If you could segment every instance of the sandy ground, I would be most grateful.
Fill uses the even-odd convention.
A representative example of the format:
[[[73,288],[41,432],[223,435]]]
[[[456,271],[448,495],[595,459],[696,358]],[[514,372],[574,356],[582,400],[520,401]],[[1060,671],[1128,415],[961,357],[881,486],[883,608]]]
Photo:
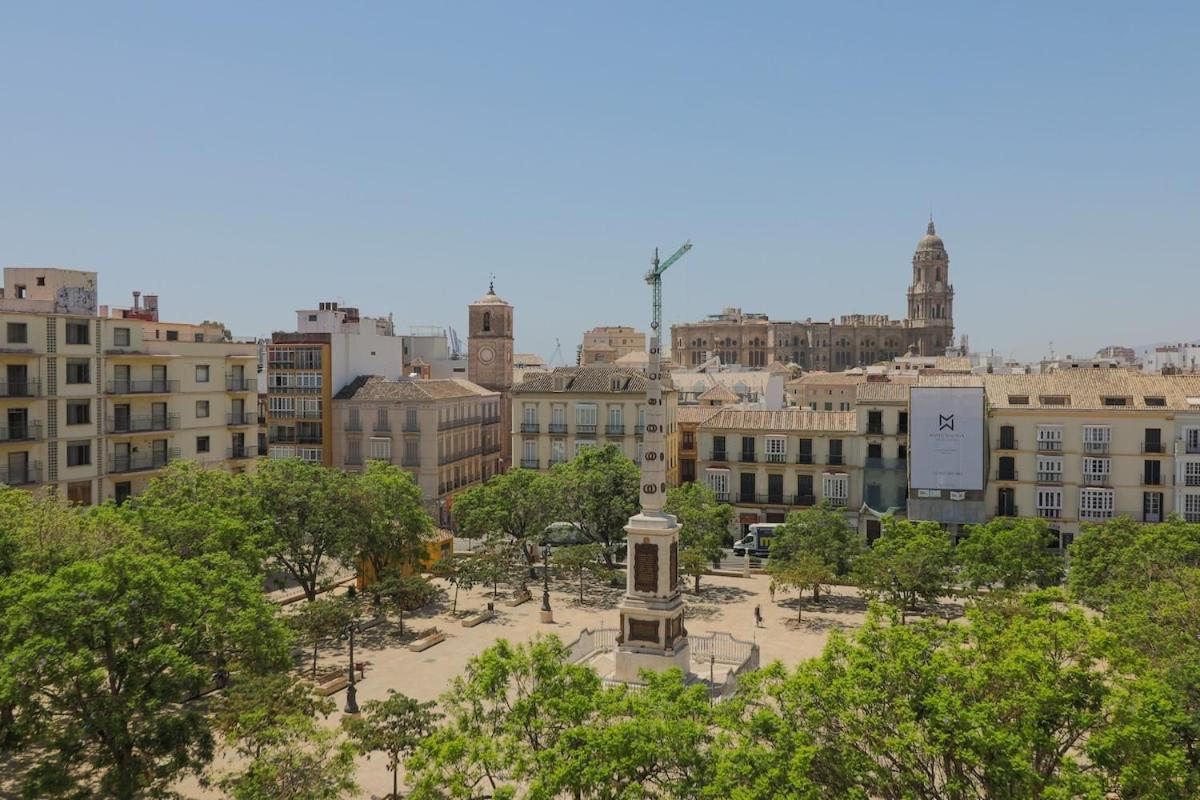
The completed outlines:
[[[405,618],[406,637],[401,638],[395,621],[369,630],[356,641],[356,660],[367,663],[365,678],[358,683],[358,703],[385,697],[390,688],[421,700],[435,700],[464,669],[469,659],[500,638],[523,642],[538,634],[555,633],[566,642],[574,640],[582,628],[614,627],[618,619],[615,606],[622,589],[591,588],[583,605],[567,583],[552,582],[551,601],[555,618],[553,625],[540,623],[540,586],[531,586],[535,599],[513,609],[497,603],[497,618],[472,628],[461,627],[458,616],[451,616],[449,599]],[[796,593],[779,594],[773,604],[768,597],[768,577],[759,574],[749,578],[708,576],[702,580],[700,595],[685,593],[687,623],[690,633],[721,631],[759,643],[762,665],[778,660],[790,666],[819,654],[832,628],[850,629],[862,623],[867,605],[852,588],[838,587],[818,604],[806,599],[802,623],[797,623]],[[358,778],[365,798],[379,798],[391,791],[391,776],[381,755],[359,759]],[[422,629],[435,626],[447,634],[445,641],[419,654],[405,649],[402,643],[411,639],[411,629]],[[483,608],[491,598],[490,590],[478,589],[459,594],[458,611]],[[346,663],[345,644],[333,643],[321,651],[322,668]],[[187,779],[177,787],[188,798],[219,798],[221,793],[202,789],[195,779]],[[754,605],[762,606],[763,627],[754,627]],[[344,690],[333,696],[340,709],[346,699]],[[340,711],[328,718],[329,725],[338,725],[342,715]],[[222,758],[213,767],[221,770]]]

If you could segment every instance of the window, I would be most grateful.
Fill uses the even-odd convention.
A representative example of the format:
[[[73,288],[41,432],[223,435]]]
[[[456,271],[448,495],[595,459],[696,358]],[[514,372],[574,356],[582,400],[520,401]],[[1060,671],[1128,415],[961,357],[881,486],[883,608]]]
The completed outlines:
[[[717,495],[717,499],[723,502],[728,501],[729,485],[729,472],[726,470],[706,470],[705,477],[705,481],[708,487]]]
[[[131,497],[132,493],[132,486],[131,482],[125,481],[114,484],[114,499],[117,505],[121,505]]]
[[[1200,453],[1200,428],[1189,428],[1185,430],[1185,453],[1194,454]]]
[[[1144,402],[1147,407],[1166,407],[1166,401],[1164,397],[1145,396],[1144,398]]]
[[[999,458],[999,465],[997,479],[1003,481],[1013,481],[1017,480],[1017,475],[1015,467],[1015,459],[1011,456],[1003,456]]]
[[[574,448],[574,455],[578,456],[586,449],[597,446],[594,440],[576,440]]]
[[[1143,520],[1146,522],[1161,522],[1163,517],[1162,513],[1163,497],[1163,493],[1159,492],[1143,492]]]
[[[1080,490],[1080,519],[1094,520],[1101,519],[1109,519],[1113,517],[1114,501],[1114,493],[1112,489],[1092,488],[1085,488]]]
[[[1104,406],[1125,406],[1130,405],[1128,397],[1103,397],[1102,402]]]
[[[206,435],[204,436],[196,436],[196,453],[206,453],[210,452],[210,437]]]
[[[681,449],[688,450],[694,450],[695,448],[694,432],[690,429],[681,432]]]
[[[209,365],[196,365],[195,370],[195,379],[197,383],[205,383],[209,382]]]
[[[1039,397],[1039,401],[1042,405],[1049,406],[1070,406],[1070,398],[1066,396],[1053,396],[1043,395]]]
[[[66,343],[72,345],[86,345],[90,343],[90,325],[86,322],[76,322],[68,321],[66,324]]]
[[[596,404],[581,404],[576,405],[575,409],[576,423],[576,432],[580,434],[594,434],[596,430],[598,415],[598,410]]]
[[[67,401],[66,410],[66,425],[77,425],[90,424],[90,401],[85,400],[83,401]]]
[[[1037,515],[1043,518],[1059,518],[1061,515],[1063,499],[1063,493],[1061,489],[1054,488],[1038,487],[1036,494]]]
[[[1044,452],[1057,452],[1062,450],[1063,436],[1063,430],[1061,426],[1041,426],[1039,425],[1037,429],[1037,436],[1038,450]]]
[[[610,405],[608,408],[608,425],[613,428],[618,428],[623,426],[623,421],[622,406],[618,405]]]
[[[843,443],[841,439],[831,439],[829,443],[829,458],[828,463],[832,465],[839,465],[843,463]]]
[[[1083,475],[1085,483],[1096,484],[1107,483],[1110,472],[1111,459],[1107,458],[1083,457]]]
[[[1200,487],[1200,462],[1184,462],[1184,486]]]
[[[566,421],[565,420],[565,407],[561,405],[553,405],[551,411],[551,423],[552,432],[565,432]]]
[[[899,412],[898,429],[898,433],[905,434],[908,432],[908,412],[904,411]]]
[[[1111,434],[1111,428],[1107,426],[1083,426],[1083,440],[1085,452],[1108,452]]]
[[[27,323],[21,323],[9,322],[7,325],[7,342],[10,344],[23,344],[28,342],[28,328]]]
[[[522,426],[537,426],[537,406],[534,404],[525,404],[523,407],[523,411]]]
[[[347,438],[347,448],[346,463],[352,465],[358,465],[362,463],[361,446],[361,440],[358,438]]]
[[[713,435],[713,460],[724,460],[726,457],[726,437],[723,435]]]
[[[195,406],[195,416],[199,419],[210,417],[209,401],[205,400],[197,400]]]
[[[179,332],[176,330],[166,330],[166,341],[178,341],[179,337]]]
[[[419,443],[417,439],[408,438],[404,444],[405,449],[403,458],[405,466],[419,466],[420,459],[419,456]]]
[[[375,431],[384,432],[390,431],[390,426],[389,411],[387,407],[377,407],[377,418],[375,424]]]
[[[741,436],[741,461],[755,461],[755,437]]]
[[[1161,485],[1161,462],[1158,460],[1145,460],[1144,465],[1143,484],[1149,486],[1154,486]]]
[[[1008,395],[1008,401],[1009,405],[1029,405],[1029,397],[1026,395]]]
[[[1008,425],[1004,425],[1000,427],[1000,439],[999,448],[1007,450],[1016,449],[1015,430],[1014,426]]]
[[[1183,499],[1184,501],[1184,518],[1186,522],[1200,522],[1200,494],[1185,494]]]
[[[295,398],[285,397],[271,396],[268,401],[269,405],[269,411],[272,416],[287,417],[294,416],[295,410]],[[196,416],[201,416],[198,411]]]
[[[1059,482],[1063,480],[1063,456],[1053,456],[1037,455],[1037,481]]]
[[[118,327],[113,330],[113,345],[119,347],[126,347],[130,346],[131,336],[131,329],[127,327]]]
[[[386,437],[371,437],[368,442],[368,457],[372,460],[391,461],[391,439]]]
[[[70,385],[75,384],[90,384],[90,359],[68,359],[66,365],[66,383]]]
[[[765,451],[768,462],[777,463],[786,463],[786,445],[787,441],[786,437],[780,436],[767,436],[765,439]]]
[[[843,473],[825,473],[822,477],[822,485],[823,497],[833,506],[846,506],[848,501],[848,476]]]
[[[91,463],[90,452],[90,442],[83,442],[81,443],[69,443],[67,446],[67,467],[88,465]]]
[[[833,407],[831,402],[825,402],[824,405],[824,410],[827,411],[831,411]]]
[[[565,442],[561,439],[555,439],[551,441],[550,452],[550,464],[564,463],[566,461],[565,450]]]
[[[867,432],[870,434],[883,434],[883,428],[882,411],[874,410],[868,412]]]
[[[814,490],[814,479],[812,475],[805,474],[797,475],[797,504],[802,505],[812,505],[815,503]]]
[[[269,450],[269,457],[273,459],[282,459],[297,458],[297,453],[296,448],[291,446],[272,446]]]
[[[297,452],[298,457],[302,460],[309,463],[320,463],[322,459],[322,450],[318,448],[300,447]]]

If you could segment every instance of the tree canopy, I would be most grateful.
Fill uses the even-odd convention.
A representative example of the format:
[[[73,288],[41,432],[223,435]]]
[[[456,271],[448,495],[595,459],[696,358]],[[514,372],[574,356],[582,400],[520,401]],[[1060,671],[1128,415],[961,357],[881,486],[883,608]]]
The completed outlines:
[[[967,530],[968,536],[955,547],[955,557],[960,568],[959,579],[974,589],[1000,587],[1010,590],[1034,585],[1043,588],[1056,584],[1061,580],[1064,569],[1062,558],[1047,548],[1057,545],[1056,537],[1043,519],[997,518],[983,525],[970,526]]]
[[[640,469],[612,443],[602,447],[586,448],[575,459],[556,467],[552,473],[559,482],[563,499],[561,509],[565,520],[574,523],[588,540],[604,546],[603,556],[609,569],[614,568],[618,545],[624,542],[624,526],[639,509]]]

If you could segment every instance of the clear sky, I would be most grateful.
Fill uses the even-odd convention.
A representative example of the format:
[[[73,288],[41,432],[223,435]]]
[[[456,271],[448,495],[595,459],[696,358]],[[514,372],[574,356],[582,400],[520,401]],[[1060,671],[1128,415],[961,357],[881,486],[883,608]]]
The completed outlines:
[[[1091,354],[1098,346],[1200,338],[1200,4],[1192,3],[516,3],[5,3],[0,6],[0,264],[74,267],[101,273],[101,302],[125,305],[133,289],[160,294],[164,317],[177,321],[221,318],[240,336],[294,327],[294,310],[330,298],[408,324],[452,324],[465,336],[465,305],[482,294],[493,271],[498,292],[517,307],[517,349],[549,356],[559,338],[570,361],[583,330],[598,324],[648,325],[650,294],[641,279],[654,245],[669,252],[690,237],[696,248],[666,276],[667,321],[693,320],[732,304],[780,318],[824,318],[851,312],[903,315],[911,255],[931,208],[950,254],[957,326],[975,347],[1033,359],[1047,352]]]

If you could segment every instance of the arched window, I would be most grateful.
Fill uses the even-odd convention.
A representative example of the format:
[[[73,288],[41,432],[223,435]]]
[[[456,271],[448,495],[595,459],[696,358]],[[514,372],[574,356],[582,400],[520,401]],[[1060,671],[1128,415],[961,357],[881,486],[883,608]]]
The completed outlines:
[[[940,283],[942,280],[942,273],[940,268],[938,268],[935,273],[936,277],[935,276],[935,281]]]
[[[483,315],[482,326],[482,331],[487,332],[491,332],[491,316],[490,312],[485,311]]]

